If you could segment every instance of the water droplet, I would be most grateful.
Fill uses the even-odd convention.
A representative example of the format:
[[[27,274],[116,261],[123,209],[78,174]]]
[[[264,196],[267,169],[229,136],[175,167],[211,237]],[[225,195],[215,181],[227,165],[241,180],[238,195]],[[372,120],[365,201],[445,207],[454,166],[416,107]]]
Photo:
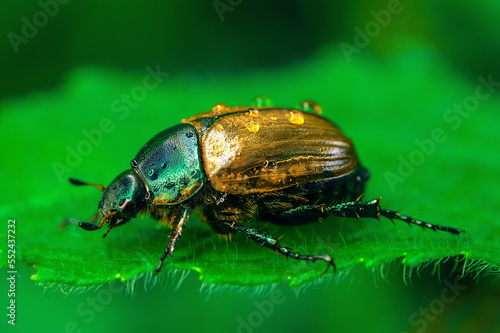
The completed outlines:
[[[148,177],[152,180],[154,181],[155,180],[158,178],[158,171],[154,169],[150,169],[148,173]]]
[[[229,107],[224,103],[219,103],[215,105],[214,106],[212,109],[211,114],[213,116],[217,116],[224,112]]]
[[[260,116],[259,113],[260,112],[256,109],[252,108],[251,109],[250,108],[246,114],[248,116],[253,117],[255,118]]]
[[[218,124],[217,123],[214,127],[214,130],[218,131],[222,131],[224,129],[222,125]]]
[[[164,169],[166,168],[166,164],[164,161],[161,165],[161,168]]]
[[[316,102],[311,100],[307,100],[300,103],[300,108],[305,111],[310,112],[312,112],[318,115],[321,115],[322,113],[322,109],[320,105]]]
[[[260,129],[260,124],[256,121],[251,121],[247,123],[246,122],[245,126],[250,132],[254,133],[259,131]]]
[[[291,111],[286,114],[286,117],[290,123],[297,125],[300,125],[304,123],[304,118],[301,112],[299,111]]]
[[[272,100],[265,96],[259,96],[255,98],[252,104],[254,106],[260,107],[263,106],[272,106],[273,104]]]
[[[131,167],[135,169],[136,167],[137,169],[138,164],[137,159],[136,161],[135,159],[131,161]]]
[[[263,167],[261,169],[262,172],[273,173],[277,170],[277,162],[273,160],[267,160],[263,163]]]

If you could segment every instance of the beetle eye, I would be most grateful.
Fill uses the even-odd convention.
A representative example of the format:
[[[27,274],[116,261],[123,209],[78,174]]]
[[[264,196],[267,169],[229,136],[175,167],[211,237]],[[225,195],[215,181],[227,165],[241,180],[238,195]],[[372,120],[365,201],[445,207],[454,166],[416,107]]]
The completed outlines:
[[[133,212],[133,207],[132,202],[128,199],[121,199],[118,203],[117,207],[120,209],[123,214],[127,214]]]

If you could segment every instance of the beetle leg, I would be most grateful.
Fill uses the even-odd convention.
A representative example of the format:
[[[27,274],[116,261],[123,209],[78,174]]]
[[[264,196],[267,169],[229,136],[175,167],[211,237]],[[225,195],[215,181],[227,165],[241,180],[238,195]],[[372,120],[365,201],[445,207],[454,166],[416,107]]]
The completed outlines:
[[[396,211],[388,210],[384,209],[380,209],[380,215],[381,215],[392,220],[397,219],[408,223],[409,224],[414,224],[419,226],[425,228],[431,229],[435,231],[437,230],[444,231],[455,234],[459,234],[466,231],[461,229],[433,224],[419,220],[417,220],[409,216],[401,215]]]
[[[465,231],[457,228],[455,228],[433,224],[415,219],[409,216],[401,215],[396,211],[384,209],[380,207],[380,203],[381,196],[377,199],[361,202],[349,202],[344,204],[341,210],[346,216],[352,215],[352,210],[357,216],[362,217],[375,218],[379,219],[380,215],[381,215],[391,220],[396,219],[425,228],[431,229],[435,231],[437,230],[444,231],[455,234],[459,234]]]
[[[329,207],[313,206],[303,206],[281,213],[279,218],[287,218],[287,216],[294,216],[300,214],[318,214],[323,212],[333,216],[341,217],[356,218],[364,217],[367,218],[375,218],[379,220],[381,215],[391,220],[395,219],[403,221],[409,224],[414,224],[424,228],[449,232],[454,234],[458,234],[466,231],[456,228],[433,224],[412,218],[404,215],[400,215],[397,211],[382,209],[379,202],[381,198],[368,201],[355,201],[338,204]]]
[[[169,241],[163,254],[155,270],[157,275],[160,271],[164,261],[168,255],[173,256],[174,249],[176,242],[180,239],[182,232],[191,213],[193,209],[191,206],[183,206],[180,210],[178,214],[174,218],[173,229],[169,237]]]
[[[330,266],[333,266],[335,273],[336,271],[336,267],[331,256],[327,255],[301,255],[295,252],[290,248],[279,244],[277,240],[265,234],[254,228],[245,225],[221,221],[217,221],[218,226],[227,231],[234,233],[238,232],[261,245],[271,249],[288,258],[291,257],[300,260],[315,262],[318,260],[322,260],[328,263],[326,270],[321,274],[323,275],[327,272]]]

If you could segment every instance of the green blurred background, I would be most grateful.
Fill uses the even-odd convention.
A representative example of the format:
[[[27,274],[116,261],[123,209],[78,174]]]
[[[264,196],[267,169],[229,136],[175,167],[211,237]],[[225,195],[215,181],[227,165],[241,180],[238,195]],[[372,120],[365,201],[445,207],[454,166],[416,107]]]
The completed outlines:
[[[249,104],[255,96],[268,95],[277,105],[294,106],[304,99],[316,99],[323,107],[325,116],[339,123],[356,144],[361,158],[373,173],[368,192],[372,198],[383,193],[392,206],[413,207],[425,218],[439,214],[452,225],[460,228],[460,215],[476,212],[479,220],[491,221],[499,201],[497,192],[499,104],[497,90],[454,130],[447,131],[449,138],[427,162],[393,190],[384,177],[384,171],[397,172],[399,154],[406,156],[415,149],[414,140],[428,137],[436,126],[443,126],[443,113],[475,91],[480,76],[500,82],[500,2],[460,3],[452,1],[296,1],[276,2],[254,1],[161,1],[147,0],[140,2],[43,0],[39,2],[5,2],[0,17],[2,40],[0,44],[0,128],[2,135],[1,195],[3,221],[13,217],[44,230],[45,221],[59,221],[68,216],[89,216],[95,208],[86,204],[97,199],[92,191],[85,203],[65,206],[59,198],[73,202],[81,197],[53,171],[51,163],[66,159],[65,147],[79,144],[84,129],[96,128],[103,117],[112,118],[116,127],[74,170],[63,175],[107,183],[123,169],[143,144],[155,133],[219,102],[234,105]],[[498,316],[500,293],[497,280],[464,278],[460,283],[467,286],[454,301],[440,308],[446,278],[453,283],[452,261],[440,265],[441,280],[431,265],[405,281],[398,261],[372,273],[358,265],[344,278],[306,289],[297,296],[285,285],[278,285],[274,293],[252,295],[252,289],[242,293],[226,290],[208,297],[193,271],[178,289],[158,287],[145,291],[139,286],[134,297],[126,296],[121,284],[106,285],[95,291],[67,296],[52,287],[45,292],[28,278],[35,270],[20,263],[17,284],[17,326],[11,331],[26,332],[183,331],[244,332],[308,331],[433,332],[500,332]],[[149,66],[170,74],[121,120],[113,110],[113,101],[142,82]],[[430,189],[442,202],[430,200],[420,179],[429,173],[447,175]],[[463,167],[454,163],[477,152],[474,162]],[[443,155],[448,163],[433,164],[434,155]],[[2,330],[11,329],[2,313]],[[0,293],[8,289],[3,278]],[[20,236],[24,225],[18,224]]]

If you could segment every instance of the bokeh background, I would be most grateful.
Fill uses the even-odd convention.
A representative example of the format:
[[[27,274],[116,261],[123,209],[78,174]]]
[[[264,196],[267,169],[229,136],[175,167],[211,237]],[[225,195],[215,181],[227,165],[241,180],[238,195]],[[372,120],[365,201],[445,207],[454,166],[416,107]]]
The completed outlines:
[[[15,217],[26,225],[58,221],[70,215],[89,216],[95,208],[86,206],[97,198],[90,191],[83,204],[55,205],[62,196],[73,202],[81,197],[62,179],[71,176],[107,183],[124,168],[146,140],[159,131],[221,101],[229,105],[249,104],[255,96],[266,95],[279,105],[294,106],[302,100],[313,99],[322,104],[325,116],[339,123],[356,144],[360,155],[373,173],[368,194],[393,198],[389,202],[423,211],[423,218],[443,214],[450,220],[472,210],[487,221],[498,204],[497,181],[498,160],[499,92],[494,91],[447,132],[449,139],[437,148],[437,154],[443,154],[449,162],[435,166],[432,156],[393,190],[384,177],[384,171],[398,172],[398,155],[406,156],[416,148],[413,140],[427,138],[435,127],[444,126],[443,115],[455,104],[474,94],[480,77],[500,81],[500,4],[496,0],[459,3],[447,0],[401,1],[185,1],[71,1],[6,1],[0,15],[0,120],[2,159],[0,176],[3,220]],[[208,296],[194,272],[188,275],[180,287],[136,288],[135,296],[126,295],[122,284],[112,284],[82,294],[66,295],[55,287],[45,290],[28,279],[35,270],[20,263],[17,284],[17,327],[10,327],[2,313],[2,329],[23,332],[181,331],[246,332],[306,331],[435,332],[500,332],[498,312],[500,293],[497,280],[490,276],[476,281],[472,275],[460,281],[465,286],[452,301],[443,303],[443,291],[454,281],[453,261],[442,263],[437,270],[432,264],[406,278],[398,261],[374,273],[359,265],[346,277],[303,290],[298,296],[283,283],[272,293],[237,292],[226,289]],[[75,147],[84,137],[82,130],[96,128],[103,117],[111,118],[115,127],[89,154],[63,175],[53,171],[52,161],[65,162],[67,146]],[[142,99],[128,104],[128,114],[114,111],[126,102],[113,103],[142,82],[150,67],[170,73]],[[429,189],[420,185],[428,167],[444,175]],[[475,162],[462,167],[455,162],[477,153]],[[0,293],[8,289],[3,277]],[[18,224],[20,236],[24,225]]]

